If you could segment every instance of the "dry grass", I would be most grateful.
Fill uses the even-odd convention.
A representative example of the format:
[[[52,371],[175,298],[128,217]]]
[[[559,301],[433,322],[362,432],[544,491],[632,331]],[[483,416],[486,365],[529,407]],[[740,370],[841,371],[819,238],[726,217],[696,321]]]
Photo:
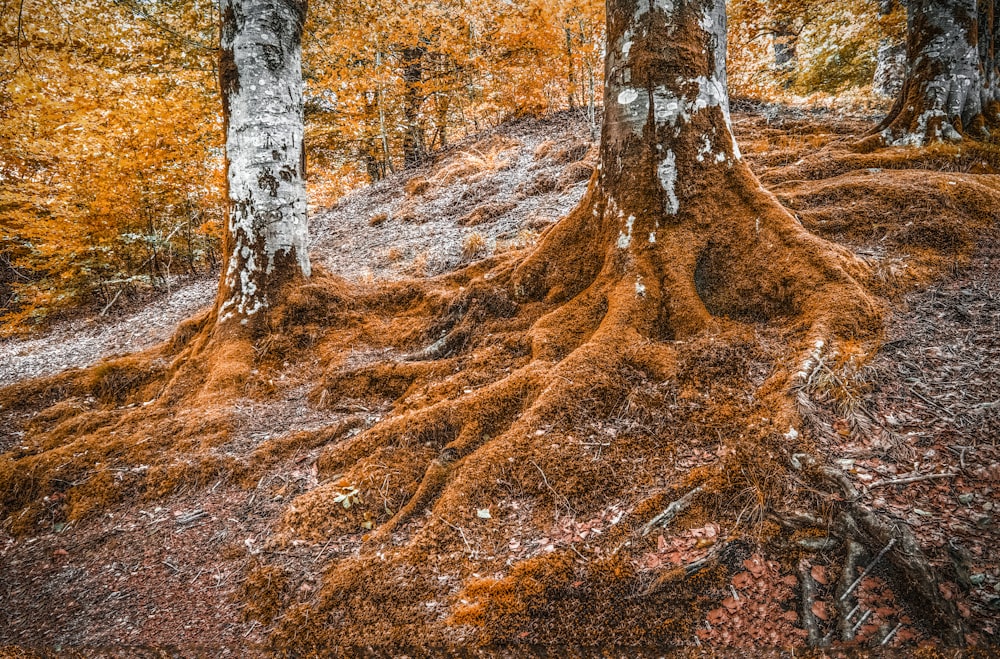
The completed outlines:
[[[408,180],[404,186],[404,191],[407,196],[424,196],[432,187],[431,182],[424,177],[418,176]]]
[[[489,222],[503,215],[516,207],[516,203],[512,202],[490,202],[477,207],[471,212],[459,220],[460,225],[469,227],[476,226]]]
[[[465,237],[462,244],[462,256],[464,260],[469,261],[480,256],[486,252],[487,246],[485,238],[477,232],[474,232]]]
[[[475,181],[480,180],[483,176],[512,167],[516,156],[512,151],[521,145],[518,141],[500,136],[496,136],[478,143],[471,148],[452,157],[429,179],[433,184],[439,186],[448,186],[459,180]]]

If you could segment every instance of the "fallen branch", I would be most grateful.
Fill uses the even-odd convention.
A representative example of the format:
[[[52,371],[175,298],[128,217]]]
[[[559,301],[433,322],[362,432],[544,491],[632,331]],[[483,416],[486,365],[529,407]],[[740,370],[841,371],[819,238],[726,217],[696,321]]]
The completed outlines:
[[[845,600],[857,587],[862,581],[871,571],[879,561],[896,543],[896,538],[890,538],[888,543],[875,557],[864,570],[861,575],[857,577],[840,597],[841,601]]]
[[[864,547],[859,543],[853,540],[848,540],[846,544],[846,557],[838,584],[836,604],[839,615],[839,627],[842,641],[851,641],[854,637],[854,629],[850,622],[858,607],[854,599],[850,597],[857,566],[859,561],[864,553]]]
[[[886,480],[878,481],[869,485],[867,489],[872,489],[885,486],[894,485],[900,485],[941,478],[952,478],[958,476],[958,473],[950,472],[940,473],[920,475]]]
[[[859,541],[869,548],[883,547],[865,571],[845,592],[849,595],[882,557],[886,557],[895,571],[900,575],[899,583],[917,604],[917,609],[947,646],[960,647],[965,645],[965,625],[954,603],[943,598],[939,589],[940,578],[922,550],[916,537],[906,524],[894,519],[887,519],[859,502],[860,494],[841,470],[822,464],[814,457],[807,454],[795,454],[791,460],[793,467],[808,473],[834,487],[844,499],[845,513],[842,517],[841,536]]]
[[[667,508],[650,520],[642,529],[641,536],[645,537],[657,526],[666,527],[679,514],[689,507],[694,500],[703,490],[703,486],[698,486],[679,499],[668,505]]]
[[[811,574],[811,567],[806,559],[800,559],[798,566],[799,579],[801,584],[801,613],[803,626],[807,632],[807,642],[809,647],[819,647],[822,642],[822,638],[817,617],[813,610],[816,600],[816,584]]]

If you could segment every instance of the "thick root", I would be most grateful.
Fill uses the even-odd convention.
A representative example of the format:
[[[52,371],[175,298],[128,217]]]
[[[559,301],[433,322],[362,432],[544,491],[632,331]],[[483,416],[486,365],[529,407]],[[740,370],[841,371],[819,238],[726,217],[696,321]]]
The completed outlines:
[[[844,581],[852,574],[851,563],[857,560],[859,554],[858,545],[864,548],[874,557],[860,577],[851,580],[838,595],[838,601],[846,600],[864,577],[884,557],[899,577],[899,583],[910,595],[916,612],[921,615],[946,644],[954,647],[963,646],[965,642],[965,626],[954,604],[942,596],[939,586],[942,580],[923,552],[916,538],[908,526],[897,521],[890,521],[861,504],[859,494],[842,472],[820,463],[811,456],[797,453],[792,464],[801,469],[821,485],[830,488],[842,498],[843,511],[835,530],[846,543],[847,564],[844,569]],[[846,635],[853,635],[860,623],[854,622]],[[852,624],[846,616],[841,621],[842,625]]]

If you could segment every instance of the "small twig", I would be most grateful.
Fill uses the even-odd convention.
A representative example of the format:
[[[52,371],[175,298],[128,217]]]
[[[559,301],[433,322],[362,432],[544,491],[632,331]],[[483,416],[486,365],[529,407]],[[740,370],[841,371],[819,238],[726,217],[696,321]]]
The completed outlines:
[[[902,623],[898,623],[886,636],[880,643],[880,646],[884,646],[888,644],[891,640],[902,627]]]
[[[947,415],[948,419],[952,419],[953,415],[950,411],[938,403],[926,397],[918,392],[913,388],[911,387],[907,389],[913,394],[928,404],[942,412]]]
[[[666,527],[679,514],[689,507],[693,501],[703,490],[703,486],[698,486],[679,499],[669,504],[667,508],[650,520],[642,529],[641,536],[645,537],[657,526]]]
[[[562,500],[562,503],[575,517],[576,513],[566,497],[559,493],[550,485],[544,472],[534,461],[529,461],[539,472],[542,478],[544,484],[550,491],[557,500]]]
[[[439,515],[437,519],[439,519],[454,530],[458,532],[464,543],[468,552],[473,559],[479,554],[474,550],[473,550],[462,528],[451,523]]]
[[[896,544],[896,538],[891,538],[888,543],[875,557],[868,565],[862,573],[847,589],[840,597],[840,600],[843,600],[851,594],[885,554]]]
[[[885,486],[906,484],[935,479],[942,478],[952,478],[960,475],[953,472],[940,473],[920,475],[893,479],[878,481],[869,485],[868,488],[872,489]]]
[[[862,615],[860,619],[856,622],[852,628],[852,633],[856,633],[868,618],[872,615],[873,611],[869,609]]]
[[[186,525],[198,520],[208,515],[208,513],[203,510],[197,510],[185,515],[175,518],[175,522],[180,525]]]
[[[119,288],[115,295],[112,299],[102,310],[99,314],[102,318],[107,312],[110,309],[120,296],[123,289]]]

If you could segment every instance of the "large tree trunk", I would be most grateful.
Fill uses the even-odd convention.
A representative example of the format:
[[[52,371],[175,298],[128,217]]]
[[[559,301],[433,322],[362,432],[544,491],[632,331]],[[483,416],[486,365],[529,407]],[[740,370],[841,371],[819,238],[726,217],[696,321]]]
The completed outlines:
[[[301,66],[301,36],[306,10],[306,0],[221,0],[222,22],[220,58],[220,84],[226,128],[226,150],[228,218],[224,243],[223,271],[217,303],[218,323],[238,322],[244,325],[273,302],[280,287],[292,279],[309,275],[303,108]]]
[[[980,45],[981,27],[993,36],[992,28],[994,0],[910,0],[907,4],[907,55],[908,71],[896,103],[879,129],[879,135],[886,144],[920,146],[933,141],[959,141],[965,136],[978,138],[987,135],[987,127],[995,123],[994,101],[997,97],[994,50],[987,44]],[[979,25],[981,16],[987,25]]]
[[[823,326],[831,312],[815,302],[818,281],[832,279],[837,283],[821,287],[828,294],[838,285],[853,290],[857,287],[839,265],[840,253],[808,234],[761,186],[742,159],[731,130],[726,75],[726,17],[724,0],[669,1],[609,0],[607,8],[608,46],[600,172],[581,206],[546,235],[540,248],[520,266],[516,282],[522,295],[568,299],[584,290],[611,287],[608,304],[621,310],[616,322],[631,325],[647,336],[670,337],[698,332],[720,317],[763,319],[786,312],[802,312]],[[842,301],[850,307],[861,303],[856,297]],[[581,248],[593,251],[589,257],[581,256]]]

